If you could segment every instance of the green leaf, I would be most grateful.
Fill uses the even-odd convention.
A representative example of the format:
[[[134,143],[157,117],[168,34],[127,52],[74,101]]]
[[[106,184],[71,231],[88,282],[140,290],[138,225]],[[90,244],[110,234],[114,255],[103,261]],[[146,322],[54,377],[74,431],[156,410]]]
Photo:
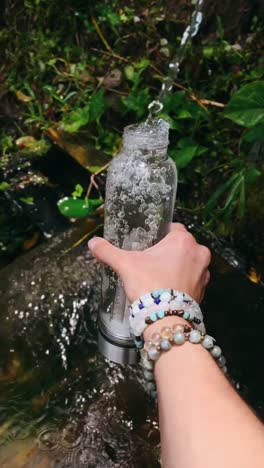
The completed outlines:
[[[87,168],[90,172],[95,173],[99,171],[103,166],[87,166]]]
[[[80,184],[76,184],[75,186],[75,190],[76,191],[72,192],[72,196],[75,197],[80,198],[82,195],[84,189],[83,188]]]
[[[20,197],[20,201],[24,202],[25,204],[32,205],[34,204],[34,198],[32,197]]]
[[[240,173],[235,173],[232,177],[223,183],[214,193],[210,198],[205,207],[205,213],[207,214],[211,212],[213,208],[217,205],[218,201],[223,194],[233,185],[240,176]]]
[[[240,125],[250,128],[260,123],[264,124],[264,81],[257,81],[252,83],[251,83],[244,86],[233,95],[225,111],[224,112],[224,116],[235,122]]]
[[[248,142],[263,141],[264,141],[264,123],[261,123],[252,128],[248,131],[247,131],[243,137],[243,140]]]
[[[64,121],[64,125],[63,126],[65,131],[72,133],[76,132],[83,126],[88,124],[90,120],[90,118],[89,105],[86,105],[86,106],[77,110],[73,111],[68,115],[66,117]]]
[[[66,197],[66,198],[59,200],[57,204],[60,212],[63,215],[70,218],[81,218],[86,217],[94,213],[95,209],[103,203],[103,198],[95,199],[82,199],[72,198]]]
[[[180,169],[185,167],[192,161],[194,157],[198,156],[206,152],[207,148],[191,140],[186,138],[187,139],[183,139],[179,140],[178,145],[178,150],[177,148],[170,151],[170,155],[175,161],[178,169],[179,168]]]
[[[134,67],[132,65],[128,65],[124,68],[124,72],[126,77],[129,81],[133,81],[135,72]]]
[[[0,185],[0,190],[4,191],[5,190],[9,188],[10,186],[10,184],[6,182],[1,182]]]
[[[192,118],[192,114],[187,110],[186,109],[182,109],[177,115],[177,119],[188,119]]]
[[[244,176],[241,185],[239,198],[238,203],[237,215],[238,219],[242,219],[244,215],[245,211],[245,179]]]
[[[245,179],[246,183],[250,185],[256,182],[257,178],[261,176],[261,172],[257,169],[254,167],[250,167],[252,168],[248,168],[245,172]]]
[[[104,112],[105,108],[105,101],[104,97],[105,91],[101,88],[97,93],[92,96],[90,103],[90,121],[95,121],[99,122],[100,119]]]

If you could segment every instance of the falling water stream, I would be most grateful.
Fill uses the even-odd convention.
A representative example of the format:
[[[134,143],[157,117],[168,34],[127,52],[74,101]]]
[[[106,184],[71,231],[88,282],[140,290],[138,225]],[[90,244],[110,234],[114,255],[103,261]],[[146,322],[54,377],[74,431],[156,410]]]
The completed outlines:
[[[140,374],[136,368],[114,365],[104,360],[97,350],[97,331],[96,322],[100,299],[99,267],[89,254],[85,243],[72,247],[83,234],[79,225],[63,234],[54,238],[18,259],[0,272],[0,464],[1,468],[159,468],[159,435],[156,410],[144,393]],[[242,393],[254,407],[260,416],[264,417],[263,376],[255,362],[256,355],[261,362],[264,358],[261,342],[264,319],[262,313],[264,302],[264,289],[259,285],[249,282],[240,271],[240,258],[230,249],[231,263],[215,254],[212,270],[212,279],[204,307],[208,327],[225,349],[231,373]],[[184,32],[179,50],[169,67],[169,76],[164,79],[159,97],[149,105],[150,120],[161,110],[164,96],[171,91],[190,41],[197,33],[202,20],[202,0],[197,0],[190,24]],[[207,244],[217,250],[217,240],[206,233],[204,237]],[[197,233],[202,237],[204,233],[200,227]],[[257,323],[252,317],[258,317]],[[195,224],[193,230],[196,235]]]

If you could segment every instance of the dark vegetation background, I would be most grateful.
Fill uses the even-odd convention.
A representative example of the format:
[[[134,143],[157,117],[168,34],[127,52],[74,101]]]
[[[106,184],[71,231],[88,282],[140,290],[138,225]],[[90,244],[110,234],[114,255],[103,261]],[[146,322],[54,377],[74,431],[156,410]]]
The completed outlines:
[[[70,221],[59,213],[56,202],[64,195],[84,198],[91,174],[103,167],[120,148],[123,126],[146,119],[148,105],[158,94],[163,76],[167,73],[169,61],[177,51],[184,30],[189,21],[195,3],[190,0],[114,1],[7,0],[1,4],[0,25],[0,45],[1,53],[0,78],[0,265],[4,264],[70,225]],[[189,47],[180,73],[172,93],[166,100],[162,116],[171,123],[170,155],[176,161],[179,171],[178,206],[205,223],[206,227],[221,237],[225,238],[254,261],[263,263],[264,253],[263,217],[264,213],[263,163],[264,149],[264,69],[263,46],[264,41],[263,4],[262,0],[204,0],[204,18],[200,32]],[[103,172],[95,178],[103,194],[105,176]],[[98,198],[98,191],[93,187],[91,197]]]

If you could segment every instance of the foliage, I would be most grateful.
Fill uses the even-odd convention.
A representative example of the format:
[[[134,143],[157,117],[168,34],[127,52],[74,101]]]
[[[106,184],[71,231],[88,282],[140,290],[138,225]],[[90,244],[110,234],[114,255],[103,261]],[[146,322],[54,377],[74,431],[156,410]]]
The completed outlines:
[[[183,30],[189,18],[187,13],[182,20],[169,14],[169,2],[162,0],[150,2],[137,0],[129,5],[123,0],[88,2],[81,0],[50,1],[38,0],[33,1],[7,0],[4,26],[0,33],[0,42],[3,58],[0,68],[0,94],[5,101],[3,106],[5,118],[1,120],[0,139],[2,150],[0,161],[3,176],[0,185],[1,194],[10,194],[10,186],[19,185],[9,174],[7,169],[14,164],[14,155],[29,160],[45,156],[51,145],[48,139],[52,130],[63,129],[73,136],[85,138],[85,144],[112,156],[119,150],[123,126],[146,118],[148,104],[159,92],[162,80],[168,72],[168,63],[177,51]],[[212,229],[224,222],[226,234],[232,234],[236,225],[247,215],[249,190],[254,188],[263,170],[262,158],[253,156],[257,145],[264,141],[264,63],[262,55],[264,31],[260,18],[255,15],[251,19],[247,32],[234,40],[226,35],[226,26],[219,15],[216,20],[216,30],[212,35],[199,34],[193,44],[186,49],[186,56],[171,95],[167,96],[160,116],[169,121],[171,127],[170,140],[170,154],[179,168],[179,201],[185,209],[198,211]],[[77,198],[69,209],[74,211],[82,202],[87,213],[92,212],[82,194],[86,189],[76,180],[67,194]],[[96,160],[88,172],[98,172],[100,165]],[[1,226],[8,226],[8,215],[0,219]],[[0,241],[7,246],[8,240],[0,237]],[[191,12],[191,6],[186,4],[186,11]],[[19,199],[32,197],[26,194]]]

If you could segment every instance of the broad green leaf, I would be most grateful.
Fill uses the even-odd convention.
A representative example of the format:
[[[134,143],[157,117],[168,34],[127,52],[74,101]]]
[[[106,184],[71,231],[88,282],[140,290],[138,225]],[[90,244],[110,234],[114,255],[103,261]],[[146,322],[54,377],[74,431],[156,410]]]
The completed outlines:
[[[263,141],[264,141],[264,122],[255,126],[248,131],[247,131],[243,137],[243,140],[248,142]]]
[[[70,218],[82,218],[93,214],[96,208],[102,204],[103,200],[102,198],[96,199],[82,199],[72,198],[66,197],[66,198],[59,200],[57,204],[60,212],[63,215]]]
[[[224,116],[237,123],[238,124],[248,128],[254,127],[256,125],[264,122],[264,81],[258,81],[251,83],[244,86],[233,95],[225,111],[224,112]]]
[[[245,179],[243,176],[243,178],[240,189],[240,193],[238,203],[237,215],[238,219],[242,219],[244,215],[245,211]]]
[[[192,118],[192,114],[187,110],[186,109],[182,109],[177,115],[177,119],[190,119]]]
[[[179,148],[178,149],[174,149],[170,151],[170,155],[175,161],[178,168],[183,168],[187,166],[193,159],[193,158],[202,154],[206,152],[207,150],[208,149],[194,142],[182,139],[178,144]]]
[[[246,183],[250,185],[251,184],[255,183],[258,178],[259,176],[260,178],[261,172],[259,170],[254,167],[250,167],[252,168],[248,168],[245,172],[245,179]]]
[[[225,211],[229,210],[229,209],[233,203],[237,200],[237,196],[240,190],[240,187],[244,179],[244,175],[240,174],[235,181],[232,186],[225,203],[223,210]]]
[[[124,69],[124,71],[125,75],[128,80],[133,81],[135,72],[134,67],[131,65],[127,65]]]

